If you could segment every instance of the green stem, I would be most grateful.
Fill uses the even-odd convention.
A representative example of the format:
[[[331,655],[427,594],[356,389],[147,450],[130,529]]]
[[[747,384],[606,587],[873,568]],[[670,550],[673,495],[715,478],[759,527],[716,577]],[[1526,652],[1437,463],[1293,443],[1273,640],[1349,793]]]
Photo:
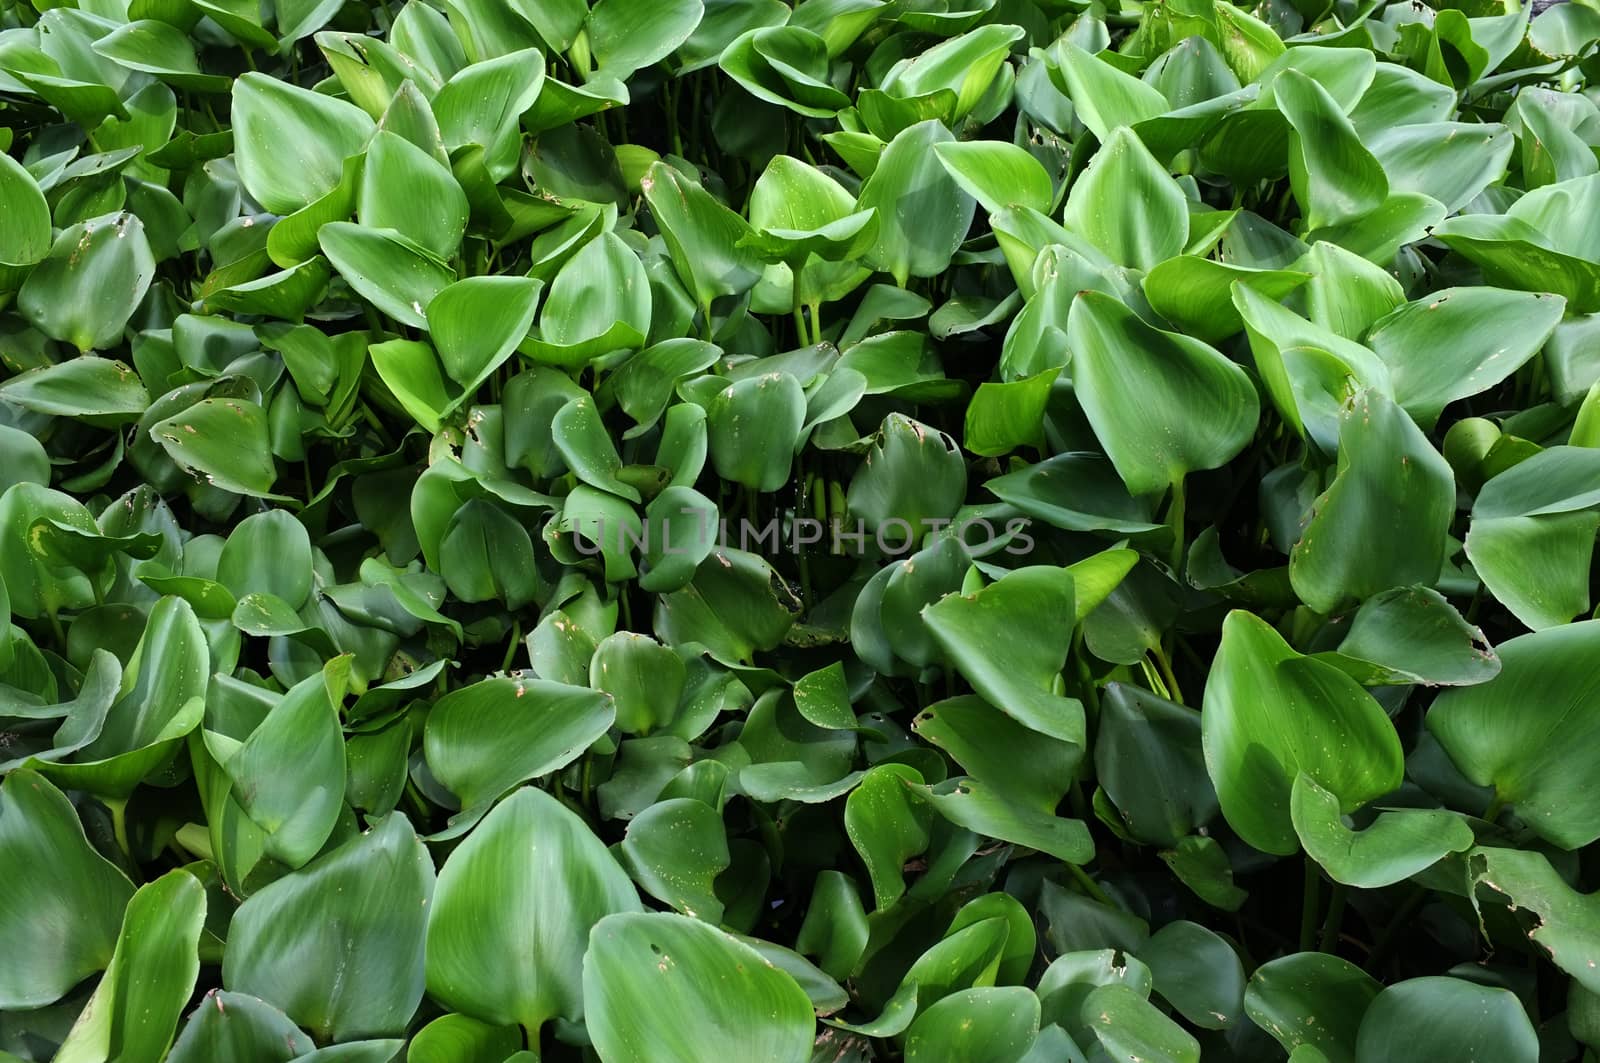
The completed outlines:
[[[673,154],[680,157],[684,156],[678,118],[678,108],[677,95],[673,87],[673,83],[669,78],[664,87],[664,99],[670,139]]]
[[[1170,560],[1173,578],[1182,583],[1182,572],[1186,549],[1186,538],[1185,529],[1186,507],[1185,480],[1180,477],[1174,482],[1167,517],[1173,540]],[[1175,629],[1169,629],[1163,636],[1161,643],[1163,655],[1170,655],[1176,635]],[[1174,693],[1172,700],[1181,701],[1179,695]]]
[[[701,130],[702,94],[703,72],[697,72],[691,77],[692,97],[690,120],[690,130],[691,142],[700,155],[701,162],[709,165],[710,161],[704,149]]]
[[[1180,577],[1186,548],[1185,531],[1186,501],[1184,480],[1180,478],[1174,482],[1167,517],[1167,522],[1172,531],[1173,543],[1171,558],[1171,565],[1174,577]]]
[[[801,305],[797,303],[794,308],[793,313],[796,335],[796,341],[797,345],[805,345],[807,333],[804,317],[803,309]]]
[[[1497,792],[1484,812],[1482,818],[1488,822],[1493,823],[1497,820],[1505,806],[1505,799]]]
[[[1329,907],[1322,928],[1319,951],[1326,953],[1332,953],[1337,942],[1346,902],[1347,890],[1345,884],[1334,882],[1330,896]]]
[[[1158,644],[1153,646],[1151,652],[1156,662],[1165,685],[1169,691],[1169,699],[1183,705],[1184,699],[1169,658],[1161,646]]]
[[[1317,925],[1316,915],[1319,904],[1320,874],[1315,862],[1307,858],[1304,863],[1304,875],[1301,920],[1299,939],[1299,951],[1311,951],[1315,940]]]
[[[820,345],[823,341],[822,327],[820,321],[820,303],[809,303],[808,308],[811,324],[811,340],[814,345]]]
[[[66,652],[67,639],[56,609],[49,609],[46,614],[57,649],[62,653]]]
[[[128,859],[130,864],[134,864],[127,832],[126,815],[127,799],[117,799],[105,798],[103,802],[111,814],[114,837],[120,849]]]
[[[1174,700],[1165,682],[1160,673],[1150,662],[1147,656],[1138,662],[1145,682],[1152,692],[1164,699]]]
[[[507,644],[501,667],[501,672],[509,672],[516,650],[520,644],[521,634],[520,620],[514,620],[512,632]]]
[[[1067,863],[1066,866],[1069,872],[1091,897],[1101,903],[1115,907],[1114,903],[1099,885],[1081,868],[1075,864]]]

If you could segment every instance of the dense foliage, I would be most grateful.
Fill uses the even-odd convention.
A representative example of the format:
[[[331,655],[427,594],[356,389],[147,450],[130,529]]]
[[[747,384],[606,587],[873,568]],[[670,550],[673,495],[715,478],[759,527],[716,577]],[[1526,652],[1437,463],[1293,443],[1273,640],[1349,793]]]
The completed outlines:
[[[721,1063],[1060,1063],[1071,1060],[1512,1063],[1590,1059],[1600,1042],[1600,868],[1600,621],[1589,620],[1600,489],[1600,109],[1589,93],[1600,7],[1494,0],[1091,3],[1062,0],[42,0],[0,0],[0,995],[0,1060]]]

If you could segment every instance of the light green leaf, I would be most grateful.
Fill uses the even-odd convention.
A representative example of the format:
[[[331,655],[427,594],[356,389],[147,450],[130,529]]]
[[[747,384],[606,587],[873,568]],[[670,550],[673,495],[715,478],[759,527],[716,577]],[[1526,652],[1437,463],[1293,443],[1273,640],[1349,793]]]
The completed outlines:
[[[583,1020],[586,1008],[603,1010],[610,1000],[580,983],[580,972],[598,962],[592,953],[585,964],[591,928],[611,913],[639,911],[641,906],[634,888],[608,851],[576,815],[539,789],[523,788],[494,808],[451,854],[440,871],[428,923],[426,964],[428,993],[449,1008],[496,1025],[520,1025],[535,1032],[549,1019]],[[607,1019],[590,1017],[590,1034],[601,1040]],[[637,1015],[645,1006],[638,1000],[624,1009],[624,1015]]]
[[[311,204],[340,184],[345,159],[362,151],[376,128],[370,116],[350,103],[252,71],[244,74],[234,83],[232,115],[236,145],[235,157],[240,179],[248,193],[269,212],[286,215]]]
[[[674,914],[614,914],[595,926],[584,962],[584,993],[589,1008],[588,1027],[597,1052],[610,1063],[700,1063],[707,1059],[757,1059],[773,1063],[806,1063],[810,1058],[816,1023],[810,1001],[797,983],[754,950],[703,922]],[[717,993],[705,993],[707,985],[717,985]]]
[[[602,692],[545,680],[515,677],[486,679],[454,690],[438,700],[428,716],[423,747],[433,775],[460,799],[464,810],[484,806],[518,784],[550,774],[581,756],[610,726],[616,714],[612,699]]]
[[[1502,672],[1487,683],[1444,691],[1434,702],[1425,723],[1458,769],[1475,785],[1494,787],[1497,800],[1513,806],[1519,817],[1539,836],[1564,848],[1578,848],[1600,837],[1600,796],[1584,782],[1584,765],[1600,735],[1594,706],[1597,694],[1587,662],[1600,642],[1600,622],[1586,621],[1528,634],[1499,644]]]
[[[1321,787],[1306,774],[1297,775],[1291,795],[1291,811],[1295,830],[1308,854],[1320,864],[1335,881],[1369,890],[1394,884],[1428,868],[1447,855],[1471,848],[1475,839],[1472,829],[1460,816],[1449,811],[1405,808],[1381,812],[1370,825],[1358,831],[1344,825],[1338,798]]]
[[[434,885],[433,861],[403,815],[393,814],[305,866],[252,894],[235,912],[229,930],[223,970],[224,982],[231,990],[252,993],[273,1004],[318,1036],[340,1041],[404,1033],[423,995],[424,932]]]
[[[1182,252],[1188,242],[1189,216],[1185,196],[1177,184],[1133,131],[1121,128],[1113,130],[1069,190],[1062,222],[1069,231],[1081,235],[1118,265],[1146,270]]]
[[[949,595],[924,609],[921,614],[951,665],[989,702],[1029,728],[1068,743],[1084,745],[1084,720],[1082,703],[1056,693],[1057,678],[1064,665],[1074,623],[1074,580],[1067,570],[1045,566],[1032,566],[1012,571],[994,583],[974,593]]]
[[[1253,437],[1260,411],[1255,389],[1242,369],[1210,346],[1189,337],[1152,328],[1114,297],[1090,290],[1076,296],[1068,322],[1068,340],[1075,353],[1071,368],[1075,392],[1096,434],[1128,488],[1134,495],[1154,493],[1180,483],[1189,472],[1219,467],[1237,455]]]
[[[1399,786],[1403,769],[1399,738],[1382,708],[1351,678],[1326,663],[1296,654],[1270,626],[1252,614],[1235,610],[1224,621],[1221,641],[1206,684],[1202,714],[1202,733],[1206,763],[1226,819],[1246,842],[1263,851],[1288,855],[1300,846],[1290,819],[1290,793],[1295,776],[1303,772],[1339,799],[1341,811],[1349,812]]]
[[[30,770],[13,770],[0,782],[0,857],[10,871],[0,878],[0,929],[13,950],[9,962],[0,966],[0,1005],[8,1009],[31,1009],[55,1002],[86,977],[105,968],[113,959],[126,904],[135,892],[124,874],[93,850],[69,800],[49,782]]]
[[[859,208],[876,210],[879,223],[877,241],[865,258],[866,263],[893,276],[897,284],[904,288],[909,278],[934,276],[945,270],[971,225],[976,202],[949,174],[935,151],[940,144],[954,143],[954,137],[941,122],[929,120],[905,128],[886,146],[872,175],[863,184],[858,201]]]

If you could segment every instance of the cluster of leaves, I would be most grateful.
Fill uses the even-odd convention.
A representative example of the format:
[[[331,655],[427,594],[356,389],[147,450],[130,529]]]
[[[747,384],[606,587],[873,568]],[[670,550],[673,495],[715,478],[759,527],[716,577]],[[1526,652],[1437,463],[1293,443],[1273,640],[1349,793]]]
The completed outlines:
[[[167,0],[0,1],[0,855],[0,1059],[80,1063],[600,1061],[604,1063],[1050,1063],[1594,1059],[1600,1040],[1600,900],[1585,894],[1600,833],[1600,621],[1587,620],[1600,499],[1600,108],[1589,94],[1600,8],[1460,2],[1151,0],[1111,10],[1070,0]]]

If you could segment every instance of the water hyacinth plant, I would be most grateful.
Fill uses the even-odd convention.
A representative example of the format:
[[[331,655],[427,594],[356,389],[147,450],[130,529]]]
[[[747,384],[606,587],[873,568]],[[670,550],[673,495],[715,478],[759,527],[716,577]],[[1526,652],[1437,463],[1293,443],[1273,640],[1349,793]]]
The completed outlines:
[[[940,1063],[1558,1061],[1600,1059],[1600,689],[1592,564],[1600,507],[1600,5],[1465,0],[751,0],[0,0],[0,1063]]]

